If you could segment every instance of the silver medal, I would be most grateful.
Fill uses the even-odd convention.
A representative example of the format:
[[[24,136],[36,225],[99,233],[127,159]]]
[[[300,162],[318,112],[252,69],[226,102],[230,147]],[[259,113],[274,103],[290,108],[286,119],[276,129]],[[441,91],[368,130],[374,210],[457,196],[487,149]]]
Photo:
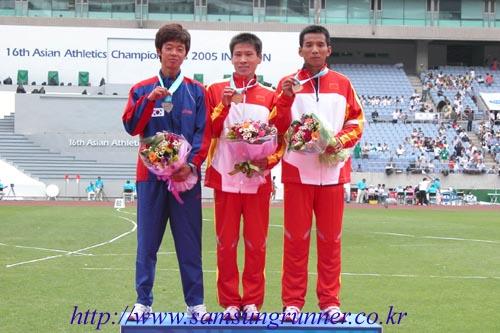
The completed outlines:
[[[170,112],[171,112],[173,108],[173,104],[170,102],[162,102],[162,104],[161,104],[164,110],[169,113]]]

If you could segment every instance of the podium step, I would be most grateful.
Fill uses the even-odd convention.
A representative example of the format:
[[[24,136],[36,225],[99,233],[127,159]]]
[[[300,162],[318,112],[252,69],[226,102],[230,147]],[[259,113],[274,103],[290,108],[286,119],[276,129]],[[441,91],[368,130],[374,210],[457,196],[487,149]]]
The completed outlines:
[[[213,319],[210,323],[204,320],[200,321],[189,317],[184,313],[161,312],[152,314],[146,321],[141,318],[135,321],[127,321],[128,313],[122,316],[122,320],[120,323],[120,333],[196,333],[200,332],[207,333],[230,333],[234,332],[243,333],[269,333],[269,331],[275,330],[298,333],[302,332],[313,333],[331,332],[334,333],[340,332],[361,333],[382,333],[382,328],[378,323],[371,324],[366,317],[359,314],[349,314],[344,323],[333,323],[326,321],[324,317],[320,317],[320,313],[302,313],[295,323],[287,322],[283,322],[281,318],[281,313],[261,313],[261,320],[257,321],[249,321],[245,318],[241,318],[233,321],[222,319],[222,313],[212,313]]]

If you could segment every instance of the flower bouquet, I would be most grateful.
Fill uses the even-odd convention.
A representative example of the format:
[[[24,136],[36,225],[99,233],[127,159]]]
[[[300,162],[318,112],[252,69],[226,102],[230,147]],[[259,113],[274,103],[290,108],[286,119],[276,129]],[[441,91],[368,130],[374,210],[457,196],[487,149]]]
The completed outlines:
[[[164,131],[162,132],[157,132],[154,136],[141,139],[140,143],[139,154],[142,161],[149,171],[155,174],[161,180],[168,182],[168,189],[180,203],[184,203],[178,194],[192,188],[198,180],[198,175],[194,170],[184,182],[175,182],[171,180],[171,176],[178,171],[180,167],[186,163],[189,153],[192,148],[183,136]]]
[[[327,129],[322,124],[318,117],[314,114],[303,114],[299,120],[294,120],[291,124],[285,135],[285,139],[287,144],[287,150],[292,151],[310,153],[318,153],[320,162],[330,164],[341,162],[346,160],[349,156],[349,149],[343,149],[337,153],[333,153],[334,149],[333,148],[337,142],[335,137],[329,133]]]
[[[234,168],[229,174],[234,175],[241,172],[247,176],[260,184],[265,183],[264,171],[251,163],[251,161],[266,158],[275,152],[277,145],[277,131],[276,127],[267,123],[260,121],[254,121],[250,120],[235,124],[229,127],[225,136],[225,140],[229,143],[228,147],[235,161]]]

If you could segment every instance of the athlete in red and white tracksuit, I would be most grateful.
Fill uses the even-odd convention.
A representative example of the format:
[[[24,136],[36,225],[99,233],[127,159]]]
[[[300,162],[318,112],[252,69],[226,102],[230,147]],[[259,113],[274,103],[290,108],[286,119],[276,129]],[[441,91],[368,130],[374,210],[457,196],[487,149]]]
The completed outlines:
[[[308,260],[313,213],[316,221],[316,230],[318,259],[317,266],[318,275],[317,286],[318,305],[322,310],[332,306],[340,306],[339,298],[341,265],[341,237],[344,201],[344,192],[343,183],[350,183],[351,159],[331,165],[319,161],[318,154],[287,151],[282,159],[282,181],[284,185],[284,243],[282,289],[282,300],[285,307],[296,307],[300,309],[304,307],[308,276]],[[303,83],[303,89],[291,96],[281,93],[284,82],[291,77],[295,80],[304,81],[313,77],[305,67],[295,74],[282,78],[277,89],[279,94],[278,105],[289,107],[292,120],[299,120],[302,114],[316,114],[323,124],[342,144],[345,149],[353,147],[361,137],[364,119],[363,111],[356,94],[348,78],[324,66],[322,70],[328,71],[323,75]]]
[[[260,309],[264,301],[265,280],[264,271],[269,218],[270,195],[272,191],[272,183],[269,171],[276,165],[283,154],[284,148],[280,149],[280,144],[274,153],[267,158],[267,166],[264,171],[265,183],[259,184],[242,173],[230,174],[237,162],[228,147],[229,143],[223,139],[231,125],[250,120],[264,122],[276,125],[280,129],[286,129],[289,123],[277,124],[277,112],[275,108],[275,95],[273,90],[258,83],[255,75],[250,80],[245,76],[234,73],[232,77],[236,88],[249,87],[242,93],[243,101],[237,104],[232,102],[227,107],[220,101],[224,91],[230,84],[231,78],[211,84],[208,88],[208,96],[211,113],[213,137],[207,161],[205,185],[214,189],[215,211],[215,223],[217,242],[217,295],[219,304],[224,308],[233,307],[241,309],[251,304]],[[240,221],[243,215],[243,235],[245,246],[245,262],[242,277],[243,293],[240,297],[240,277],[237,262],[237,248],[240,232]]]

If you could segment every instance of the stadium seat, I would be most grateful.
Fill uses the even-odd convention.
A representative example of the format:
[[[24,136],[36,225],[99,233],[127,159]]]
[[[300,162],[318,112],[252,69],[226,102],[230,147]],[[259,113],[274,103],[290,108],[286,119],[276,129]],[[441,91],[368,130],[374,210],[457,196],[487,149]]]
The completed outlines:
[[[48,74],[48,85],[53,86],[58,86],[59,84],[59,80],[58,71],[49,71]]]
[[[201,84],[205,83],[203,82],[204,78],[204,75],[202,74],[194,74],[193,78],[195,78],[193,79],[201,83]]]
[[[78,85],[81,86],[88,86],[89,84],[89,72],[85,71],[80,71],[78,74]]]
[[[18,70],[17,77],[17,83],[20,84],[24,84],[22,85],[28,84],[28,70]]]

